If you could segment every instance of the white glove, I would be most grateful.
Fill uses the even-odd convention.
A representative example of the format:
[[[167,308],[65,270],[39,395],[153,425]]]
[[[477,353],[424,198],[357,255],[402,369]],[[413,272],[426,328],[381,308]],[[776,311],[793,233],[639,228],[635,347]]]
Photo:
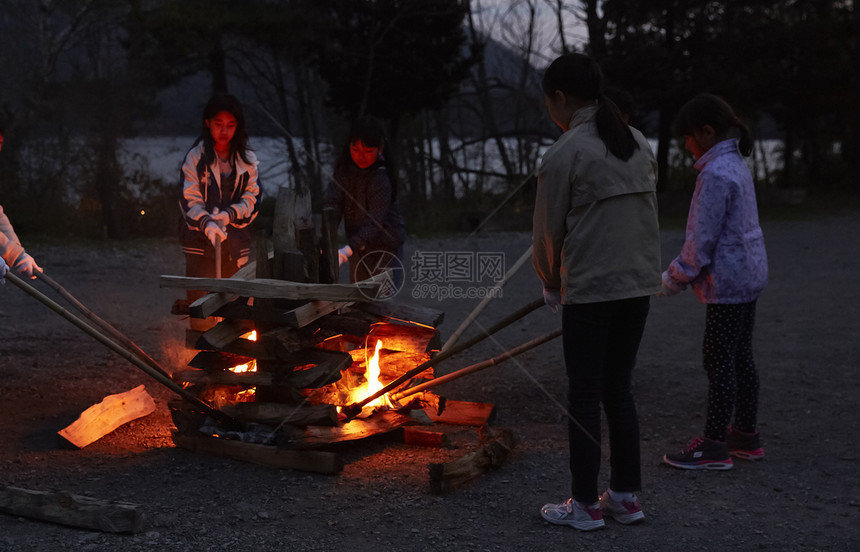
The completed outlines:
[[[215,247],[221,242],[227,239],[226,233],[220,228],[217,222],[209,221],[206,225],[204,229],[204,233],[211,243]]]
[[[559,289],[550,289],[544,288],[543,291],[544,302],[550,309],[553,313],[557,312],[558,308],[561,304],[561,295]]]
[[[219,212],[219,209],[216,207],[210,217],[214,221],[218,224],[219,228],[223,231],[225,231],[230,222],[230,217],[228,212]]]
[[[340,266],[347,262],[349,258],[353,253],[352,249],[348,244],[342,248],[338,250],[338,261]]]
[[[0,284],[5,284],[5,282],[4,277],[8,269],[8,266],[5,261],[1,256],[0,259]]]
[[[655,295],[661,297],[666,297],[675,295],[681,292],[684,288],[673,282],[669,277],[667,270],[662,273],[662,290]]]
[[[34,272],[43,272],[42,268],[38,266],[33,258],[25,252],[22,252],[13,264],[12,269],[20,275],[24,275],[31,279],[37,278]]]

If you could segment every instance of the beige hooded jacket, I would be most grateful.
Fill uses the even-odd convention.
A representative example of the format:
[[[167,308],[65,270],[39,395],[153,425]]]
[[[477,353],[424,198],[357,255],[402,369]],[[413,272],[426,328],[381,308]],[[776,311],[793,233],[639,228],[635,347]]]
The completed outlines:
[[[545,153],[540,165],[533,221],[533,265],[545,288],[561,290],[563,304],[591,303],[652,295],[661,290],[661,264],[656,192],[657,164],[649,144],[639,130],[631,128],[639,147],[628,161],[623,161],[610,154],[598,134],[595,122],[596,106],[588,106],[575,111],[569,129]]]

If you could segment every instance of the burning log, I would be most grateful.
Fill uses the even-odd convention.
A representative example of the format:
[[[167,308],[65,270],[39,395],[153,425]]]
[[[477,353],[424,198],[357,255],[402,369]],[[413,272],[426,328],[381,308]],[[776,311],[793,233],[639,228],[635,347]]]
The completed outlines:
[[[497,435],[490,437],[489,442],[476,451],[446,463],[432,463],[429,467],[430,482],[431,490],[437,494],[445,493],[462,487],[492,468],[498,467],[504,463],[516,445],[516,438],[510,429],[502,429]]]
[[[375,325],[368,335],[370,343],[381,339],[385,344],[386,349],[402,351],[431,352],[440,348],[441,342],[438,332],[434,329],[421,326],[387,323]]]
[[[143,384],[133,389],[123,393],[110,395],[104,398],[101,402],[86,409],[75,422],[57,433],[63,437],[72,444],[79,448],[83,448],[126,423],[135,419],[149,415],[155,410],[155,402],[146,391]]]
[[[0,484],[0,511],[13,515],[26,517],[70,526],[115,533],[138,533],[143,529],[144,515],[137,505],[125,502],[112,501],[77,495],[62,491],[50,492],[32,490]]]
[[[391,391],[428,368],[470,347],[523,317],[544,304],[543,297],[537,299],[508,316],[489,329],[461,344],[441,352],[431,359],[412,369],[359,402],[349,405],[344,409],[347,417],[353,417],[359,413],[364,405]]]

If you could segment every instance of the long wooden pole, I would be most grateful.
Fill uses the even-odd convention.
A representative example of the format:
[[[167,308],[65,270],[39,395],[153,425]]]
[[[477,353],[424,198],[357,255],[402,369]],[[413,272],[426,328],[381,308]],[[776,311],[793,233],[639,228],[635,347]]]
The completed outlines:
[[[130,351],[88,324],[11,272],[7,272],[5,278],[86,333],[127,360],[160,383],[201,409],[214,418],[223,423],[233,426],[237,426],[237,421],[202,401],[188,392],[163,373],[154,369]]]
[[[429,360],[408,371],[366,398],[354,404],[345,406],[342,411],[349,420],[360,412],[362,407],[379,397],[389,392],[426,369],[470,347],[530,313],[545,304],[542,297],[533,301],[505,318],[487,330],[446,351],[442,351]]]
[[[89,320],[93,323],[101,330],[133,352],[141,359],[154,369],[169,377],[169,375],[161,366],[128,337],[106,321],[101,318],[84,305],[62,286],[52,278],[43,272],[34,272],[40,280],[52,288]]]
[[[484,369],[494,366],[553,339],[561,335],[563,330],[559,329],[509,350],[502,354],[492,358],[464,368],[443,376],[437,377],[432,380],[426,382],[393,394],[391,397],[392,401],[397,401],[405,397]]]
[[[491,291],[486,296],[473,310],[448,339],[440,350],[444,352],[454,346],[462,334],[485,308],[497,294]],[[531,256],[533,245],[529,247],[506,273],[502,281],[495,285],[491,290],[500,289],[506,285],[510,280]]]

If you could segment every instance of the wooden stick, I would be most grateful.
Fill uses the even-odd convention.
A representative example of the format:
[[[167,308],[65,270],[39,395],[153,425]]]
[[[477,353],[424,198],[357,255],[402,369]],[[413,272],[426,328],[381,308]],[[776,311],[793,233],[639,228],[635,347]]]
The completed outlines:
[[[237,421],[205,403],[178,385],[170,378],[163,373],[154,369],[140,359],[136,355],[86,323],[14,274],[7,272],[5,278],[92,337],[130,362],[152,377],[157,381],[201,409],[214,418],[223,423],[233,426],[237,425]]]
[[[103,500],[61,491],[51,492],[32,490],[0,484],[0,511],[13,515],[42,520],[71,526],[116,533],[137,533],[141,531],[144,523],[144,515],[138,505],[124,502]]]
[[[499,364],[511,358],[529,350],[555,338],[561,335],[563,330],[559,329],[509,350],[502,354],[492,358],[456,371],[449,374],[437,377],[434,379],[407,389],[392,395],[392,401],[398,401],[408,396],[422,391],[440,384],[445,383],[464,376]]]
[[[543,296],[516,311],[492,327],[461,344],[451,348],[447,351],[442,351],[433,358],[410,370],[361,401],[344,407],[343,411],[348,419],[357,415],[364,405],[389,392],[428,368],[470,347],[523,317],[544,304]]]
[[[116,328],[101,318],[85,306],[79,301],[69,292],[53,279],[43,272],[34,272],[40,281],[44,282],[58,293],[88,319],[94,323],[100,330],[106,333],[112,338],[131,350],[141,359],[154,369],[169,377],[169,375],[161,366],[130,339]]]
[[[443,352],[453,347],[462,334],[471,324],[496,295],[492,290],[500,289],[506,285],[517,271],[520,269],[531,256],[533,245],[529,247],[505,275],[502,281],[496,284],[486,296],[475,308],[460,325],[444,344],[441,350]]]

